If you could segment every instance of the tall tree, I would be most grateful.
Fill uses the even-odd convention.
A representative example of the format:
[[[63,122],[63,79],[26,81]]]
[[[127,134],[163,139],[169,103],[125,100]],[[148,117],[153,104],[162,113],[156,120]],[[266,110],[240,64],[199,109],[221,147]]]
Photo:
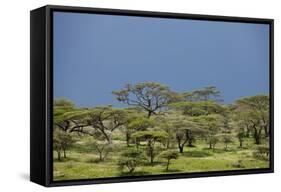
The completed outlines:
[[[130,84],[127,84],[124,89],[122,89],[118,91],[113,91],[112,93],[117,96],[116,97],[118,101],[125,103],[131,106],[135,106],[141,108],[147,112],[147,116],[149,119],[152,114],[156,114],[160,109],[166,106],[170,103],[178,100],[179,99],[179,95],[177,93],[173,92],[166,86],[158,83],[152,82],[146,82],[144,83],[139,83],[134,85]]]
[[[104,139],[106,140],[108,144],[112,144],[112,133],[118,128],[126,124],[127,122],[127,114],[125,109],[117,109],[110,106],[105,106],[103,107],[98,107],[90,109],[82,109],[68,112],[63,115],[63,119],[67,119],[71,124],[71,128],[70,126],[69,132],[75,132],[83,134],[86,134],[91,136],[96,137],[97,132],[103,135]]]
[[[117,109],[110,107],[112,106],[109,106],[105,107],[97,107],[88,111],[86,119],[88,125],[101,133],[109,144],[113,143],[112,142],[112,133],[118,128],[126,124],[127,120],[126,111],[122,109]]]

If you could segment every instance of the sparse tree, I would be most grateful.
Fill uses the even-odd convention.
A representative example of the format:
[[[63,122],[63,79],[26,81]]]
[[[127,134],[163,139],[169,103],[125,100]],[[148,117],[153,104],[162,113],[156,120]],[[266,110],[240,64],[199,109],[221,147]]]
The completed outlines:
[[[195,90],[191,92],[187,92],[183,94],[183,97],[188,101],[206,101],[210,100],[211,101],[220,102],[222,101],[221,97],[220,92],[215,86],[209,86],[201,89]]]
[[[56,152],[57,152],[58,160],[61,161],[61,153],[63,153],[63,157],[67,159],[66,152],[71,146],[74,142],[74,140],[70,134],[66,132],[59,129],[55,129],[53,135],[53,147]]]
[[[178,159],[178,152],[170,150],[168,150],[163,152],[160,154],[160,158],[161,157],[167,160],[166,165],[166,169],[164,170],[168,171],[169,169],[170,161],[173,159]]]
[[[141,117],[134,117],[129,120],[127,126],[126,124],[124,130],[125,128],[126,140],[127,146],[129,146],[131,137],[132,134],[138,131],[143,131],[147,129],[148,128],[152,128],[155,124],[154,120],[153,119],[149,119],[145,117],[139,116]]]
[[[141,108],[147,112],[147,117],[150,118],[150,116],[157,113],[157,111],[158,111],[166,106],[170,103],[176,101],[178,101],[180,96],[176,93],[171,91],[167,86],[158,83],[152,82],[146,82],[144,83],[139,83],[134,85],[130,84],[127,84],[124,89],[122,89],[118,91],[113,91],[112,93],[117,96],[116,97],[118,101],[122,102],[131,106],[135,106]]]
[[[103,141],[92,141],[90,145],[94,147],[94,149],[98,152],[99,156],[99,161],[104,161],[107,157],[109,154],[109,153],[113,151],[113,145],[111,144],[109,144]]]
[[[249,125],[249,129],[250,128],[254,138],[257,145],[261,144],[261,140],[264,132],[264,137],[268,137],[269,129],[269,97],[265,95],[256,95],[258,96],[247,97],[240,99],[235,102],[236,112],[236,113],[240,113],[240,117],[242,115],[244,116],[243,121],[245,121],[245,124]]]
[[[143,140],[147,142],[147,154],[150,160],[150,163],[153,164],[155,156],[156,156],[155,145],[156,142],[163,142],[163,140],[167,139],[168,136],[166,132],[162,131],[153,131],[147,130],[149,131],[140,131],[133,134],[132,137],[139,140]]]
[[[175,129],[175,138],[177,142],[180,154],[181,153],[183,153],[184,147],[187,144],[187,142],[189,147],[193,147],[193,143],[195,140],[195,135],[200,135],[204,134],[205,130],[200,127],[201,125],[190,118],[182,117],[178,116],[177,118],[172,121],[172,124]]]
[[[223,120],[221,115],[213,114],[212,115],[200,116],[194,118],[194,120],[198,122],[206,131],[205,138],[206,136],[206,140],[209,146],[209,149],[215,149],[215,145],[217,144],[219,140],[218,135],[223,126]]]
[[[144,156],[142,152],[138,150],[134,149],[130,149],[121,153],[121,156],[118,161],[119,168],[122,170],[125,168],[127,168],[129,172],[130,173],[134,172],[137,166],[138,166],[143,162],[144,158]]]
[[[228,145],[233,142],[232,138],[230,134],[223,134],[222,137],[222,141],[224,144],[225,145],[224,148],[225,152],[228,148]]]
[[[236,135],[238,139],[239,143],[239,147],[242,148],[243,148],[243,143],[245,139],[246,135],[244,129],[239,129],[237,134]]]
[[[197,101],[196,102],[192,101],[185,101],[181,102],[173,103],[169,105],[171,107],[182,111],[183,115],[194,116],[206,115],[213,114],[224,114],[225,110],[225,108],[221,105],[213,101],[208,101]]]

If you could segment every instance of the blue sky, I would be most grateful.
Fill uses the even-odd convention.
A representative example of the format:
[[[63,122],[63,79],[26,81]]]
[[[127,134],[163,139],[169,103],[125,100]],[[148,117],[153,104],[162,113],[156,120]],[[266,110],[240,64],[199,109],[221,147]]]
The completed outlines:
[[[126,83],[134,83],[152,81],[165,84],[175,91],[188,91],[212,85],[217,87],[221,92],[225,103],[230,103],[240,97],[261,94],[268,94],[269,90],[269,25],[263,24],[257,24],[190,20],[118,16],[56,12],[54,12],[54,98],[65,97],[74,101],[77,106],[85,106],[90,107],[111,104],[118,107],[122,106],[110,92],[123,88]]]

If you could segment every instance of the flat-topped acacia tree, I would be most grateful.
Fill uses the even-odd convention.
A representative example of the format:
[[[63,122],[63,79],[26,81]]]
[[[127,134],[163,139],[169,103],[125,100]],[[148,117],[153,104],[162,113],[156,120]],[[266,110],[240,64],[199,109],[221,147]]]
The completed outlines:
[[[116,91],[111,92],[116,96],[116,97],[118,101],[122,102],[131,106],[134,106],[139,107],[143,109],[147,112],[147,116],[149,119],[152,114],[156,114],[160,109],[175,101],[178,101],[180,98],[179,94],[175,93],[176,92],[171,91],[169,87],[159,83],[151,82],[145,82],[143,83],[138,83],[134,85],[130,84],[127,84],[123,89]]]
[[[106,140],[108,144],[112,144],[112,133],[118,128],[126,124],[127,122],[127,111],[123,109],[118,109],[111,106],[106,106],[102,107],[97,107],[89,109],[73,109],[72,111],[68,111],[62,114],[58,119],[62,122],[68,122],[68,132],[75,132],[89,135],[95,137],[100,134],[103,135],[104,140]]]
[[[252,133],[255,140],[255,144],[260,145],[263,137],[269,137],[269,105],[269,96],[267,95],[257,95],[255,96],[247,97],[236,100],[234,105],[235,107],[235,112],[238,117],[241,117],[239,121],[244,121],[244,124],[248,125],[248,127]]]
[[[163,142],[166,138],[167,140],[168,134],[164,131],[155,131],[150,130],[146,131],[140,131],[133,134],[132,137],[136,139],[146,141],[147,143],[147,155],[148,155],[150,159],[150,163],[152,164],[154,163],[154,159],[156,155],[155,147],[155,143],[158,142]]]

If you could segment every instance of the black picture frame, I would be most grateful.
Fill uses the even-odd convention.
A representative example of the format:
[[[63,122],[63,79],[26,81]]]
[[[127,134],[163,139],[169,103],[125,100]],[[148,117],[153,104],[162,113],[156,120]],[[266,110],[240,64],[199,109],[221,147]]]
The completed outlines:
[[[30,111],[30,179],[31,181],[44,186],[59,186],[121,182],[125,182],[170,179],[205,177],[249,174],[266,173],[274,173],[274,80],[274,19],[268,19],[254,18],[221,16],[188,14],[178,13],[156,12],[129,10],[110,9],[98,8],[78,7],[47,5],[46,6],[30,11],[30,58],[31,70]],[[82,180],[53,181],[52,176],[53,168],[52,159],[53,161],[52,144],[52,130],[53,76],[53,52],[52,54],[53,38],[52,34],[53,28],[53,18],[52,14],[55,11],[104,14],[109,15],[119,15],[147,17],[168,18],[214,21],[252,23],[269,24],[270,28],[270,62],[269,70],[270,82],[270,155],[270,168],[260,169],[255,169],[224,171],[220,171],[193,173],[184,173],[164,175],[140,176],[90,179]]]

